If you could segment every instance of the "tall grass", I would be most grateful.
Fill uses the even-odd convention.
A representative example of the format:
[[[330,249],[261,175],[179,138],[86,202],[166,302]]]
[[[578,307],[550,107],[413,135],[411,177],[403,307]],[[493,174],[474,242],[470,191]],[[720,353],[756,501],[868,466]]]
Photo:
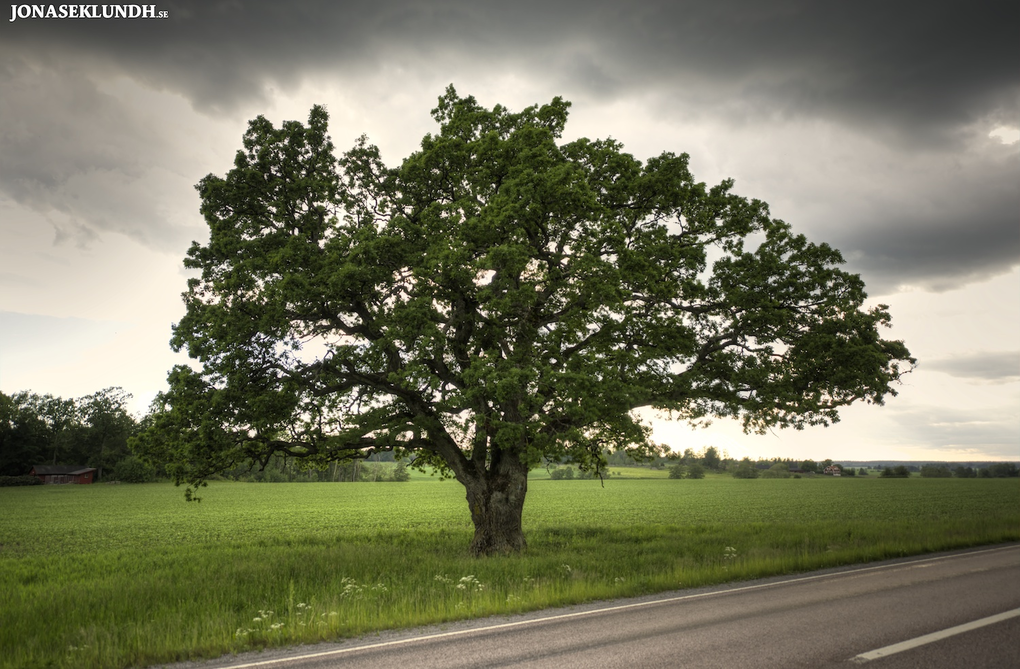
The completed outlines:
[[[471,531],[462,490],[456,482],[419,481],[401,484],[212,484],[200,504],[185,504],[180,490],[168,485],[43,487],[0,490],[0,667],[121,667],[206,657],[267,646],[353,636],[372,631],[674,589],[960,547],[1020,539],[1020,484],[1017,480],[869,479],[741,480],[722,478],[693,481],[610,479],[604,488],[592,481],[532,481],[524,518],[530,547],[525,555],[475,560],[466,554]]]

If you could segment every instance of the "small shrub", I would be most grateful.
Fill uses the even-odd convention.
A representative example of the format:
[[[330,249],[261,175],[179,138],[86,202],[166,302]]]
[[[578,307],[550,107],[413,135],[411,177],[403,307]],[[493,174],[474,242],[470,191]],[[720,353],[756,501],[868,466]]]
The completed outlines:
[[[8,487],[23,486],[40,485],[44,482],[36,476],[26,475],[21,476],[0,476],[0,487]]]
[[[574,469],[571,467],[557,468],[559,467],[550,470],[550,478],[554,480],[573,479],[574,477]]]
[[[733,471],[732,476],[739,479],[755,479],[759,477],[759,470],[750,462],[746,460],[740,463],[737,468]]]
[[[392,474],[392,480],[395,482],[406,482],[410,480],[410,473],[405,462],[398,462],[395,467]]]
[[[701,465],[696,463],[689,465],[685,465],[678,463],[669,468],[669,478],[674,479],[705,479],[705,468]]]
[[[789,478],[791,475],[787,464],[783,463],[778,463],[771,466],[770,468],[760,472],[761,478]]]
[[[1020,476],[1020,469],[1013,463],[996,463],[988,467],[987,471],[990,478],[1008,478]]]
[[[253,472],[252,479],[255,482],[275,483],[288,481],[287,475],[280,471],[271,467],[266,467],[268,468]]]
[[[116,466],[114,472],[115,479],[122,482],[133,483],[141,483],[153,481],[155,477],[152,468],[135,456],[129,456],[119,462]]]

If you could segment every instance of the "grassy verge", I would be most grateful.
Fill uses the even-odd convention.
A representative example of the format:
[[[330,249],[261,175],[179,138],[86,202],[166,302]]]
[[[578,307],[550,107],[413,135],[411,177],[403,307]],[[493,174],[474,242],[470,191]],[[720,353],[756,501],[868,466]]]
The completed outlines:
[[[961,547],[1020,539],[1018,480],[879,479],[741,480],[721,478],[701,481],[644,480],[574,481],[532,481],[525,520],[530,546],[526,556],[473,560],[465,552],[471,533],[461,487],[454,482],[421,481],[399,484],[213,484],[200,504],[184,504],[180,490],[167,485],[42,487],[0,490],[0,667],[120,667],[213,656],[260,647],[359,635],[366,632],[750,578]]]

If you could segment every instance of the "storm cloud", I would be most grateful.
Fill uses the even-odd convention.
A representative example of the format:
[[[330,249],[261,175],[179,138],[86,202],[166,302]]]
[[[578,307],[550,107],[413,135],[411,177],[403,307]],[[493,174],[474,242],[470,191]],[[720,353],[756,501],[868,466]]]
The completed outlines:
[[[775,1],[603,2],[250,2],[158,3],[171,17],[165,21],[101,22],[85,27],[70,21],[28,21],[10,27],[5,42],[20,54],[33,53],[39,61],[59,62],[71,57],[183,93],[201,109],[224,109],[240,100],[263,97],[268,85],[287,88],[311,72],[341,72],[352,67],[368,71],[390,61],[430,68],[467,59],[484,68],[516,67],[603,98],[656,87],[711,114],[821,116],[895,130],[898,135],[953,135],[958,128],[985,118],[1013,122],[1020,95],[1015,29],[1020,10],[1013,2],[968,3],[956,1],[924,3]]]
[[[167,217],[151,193],[170,174],[175,194],[182,196],[201,174],[190,174],[178,147],[189,139],[173,126],[153,132],[145,107],[132,108],[103,90],[108,83],[124,77],[144,88],[181,95],[198,113],[218,119],[264,103],[320,77],[355,82],[384,80],[397,68],[411,78],[444,82],[455,76],[517,73],[575,101],[575,108],[646,99],[646,114],[663,122],[704,123],[755,145],[737,179],[765,187],[753,196],[783,200],[783,185],[769,183],[769,175],[783,172],[815,191],[787,209],[800,215],[794,225],[839,247],[879,294],[905,284],[940,291],[1004,272],[1020,263],[1020,194],[1020,144],[1005,145],[987,136],[993,128],[1016,123],[1020,102],[1020,53],[1013,32],[1020,18],[1020,6],[1010,2],[982,3],[980,10],[962,2],[907,3],[725,2],[578,3],[380,2],[160,2],[169,19],[125,21],[20,20],[7,25],[0,56],[4,102],[0,103],[0,194],[47,215],[60,237],[85,244],[105,231],[121,232],[153,247],[179,248],[186,233]],[[836,156],[797,146],[796,132],[813,124],[833,128],[841,143]],[[827,200],[824,208],[805,214],[810,198]],[[821,166],[833,172],[827,181],[815,184]],[[732,163],[740,163],[741,147],[734,145]]]

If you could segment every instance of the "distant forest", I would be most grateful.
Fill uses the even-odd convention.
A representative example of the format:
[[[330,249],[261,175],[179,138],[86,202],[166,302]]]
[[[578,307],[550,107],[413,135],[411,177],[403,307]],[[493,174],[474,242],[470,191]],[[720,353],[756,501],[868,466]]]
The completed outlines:
[[[915,475],[934,478],[999,478],[1020,476],[1020,463],[987,461],[967,462],[897,461],[871,461],[795,460],[787,458],[732,459],[721,453],[714,447],[707,447],[697,454],[688,448],[682,453],[664,451],[662,456],[646,462],[646,466],[669,469],[671,478],[701,478],[704,472],[729,473],[738,478],[781,478],[826,475],[851,476],[877,476],[903,478]],[[608,455],[609,464],[628,465],[627,453],[618,452]]]
[[[161,463],[143,461],[131,452],[130,439],[147,426],[148,417],[136,418],[126,410],[132,396],[120,387],[111,387],[83,397],[68,399],[24,391],[10,395],[0,392],[0,479],[24,478],[36,465],[72,465],[96,468],[96,481],[146,482],[166,477]],[[759,478],[824,475],[837,472],[844,476],[866,475],[977,478],[1020,477],[1020,463],[979,461],[967,462],[935,462],[888,460],[853,461],[772,459],[732,459],[711,446],[696,452],[689,448],[680,453],[661,447],[660,457],[638,461],[624,450],[605,454],[608,466],[643,466],[668,470],[671,478],[700,478],[705,472],[729,473],[739,478]],[[394,461],[393,453],[379,453],[364,462],[333,463],[323,469],[311,468],[299,459],[275,457],[264,465],[244,461],[221,475],[224,479],[264,482],[306,481],[365,481],[406,480],[406,463],[383,466]],[[562,478],[571,462],[545,462],[544,467]]]

